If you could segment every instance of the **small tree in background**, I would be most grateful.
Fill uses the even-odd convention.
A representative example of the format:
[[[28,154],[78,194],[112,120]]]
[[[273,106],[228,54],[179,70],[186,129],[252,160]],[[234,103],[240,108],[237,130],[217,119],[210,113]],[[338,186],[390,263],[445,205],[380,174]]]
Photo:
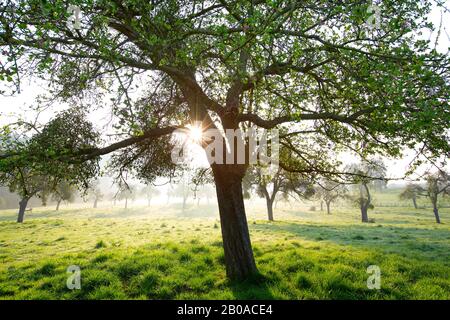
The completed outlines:
[[[141,194],[146,197],[148,206],[150,207],[151,205],[151,201],[152,199],[160,194],[160,191],[155,187],[152,185],[148,184],[141,190]]]
[[[258,196],[266,200],[268,219],[270,221],[274,221],[273,212],[273,205],[277,195],[281,195],[285,199],[292,197],[308,198],[314,194],[314,190],[311,183],[301,178],[300,174],[291,173],[279,168],[277,170],[273,175],[265,175],[261,167],[254,166],[246,174],[244,186],[247,188],[254,188]]]
[[[75,188],[65,181],[60,181],[56,186],[52,193],[52,200],[57,202],[56,211],[58,211],[60,207],[61,202],[65,201],[66,202],[73,202],[75,198],[75,192],[76,192]]]
[[[185,212],[187,204],[187,201],[189,197],[192,193],[185,179],[183,178],[182,178],[179,184],[177,184],[173,190],[172,195],[172,196],[177,197],[181,197],[182,199],[182,212]]]
[[[428,173],[426,177],[427,186],[423,194],[429,198],[432,204],[435,217],[437,223],[439,224],[441,223],[439,214],[438,205],[438,201],[439,195],[446,196],[450,195],[450,177],[448,173],[441,171],[437,173]]]
[[[41,198],[43,203],[45,203],[50,187],[56,184],[47,176],[43,175],[31,166],[25,161],[21,159],[12,159],[2,164],[2,170],[0,170],[0,185],[8,188],[11,193],[16,193],[20,197],[19,208],[17,223],[23,223],[25,213],[29,200],[33,197]],[[4,127],[0,132],[0,149],[9,150],[9,152],[19,152],[30,145],[30,139],[27,137],[20,137],[16,135],[12,135],[7,127]]]
[[[316,197],[321,200],[321,204],[322,206],[322,201],[325,202],[327,209],[327,214],[331,214],[330,205],[338,199],[345,196],[347,192],[347,188],[342,184],[330,180],[326,180],[318,186],[315,193]]]
[[[372,197],[369,186],[374,180],[384,180],[387,171],[386,167],[381,159],[376,159],[372,160],[365,160],[359,163],[350,165],[347,171],[353,174],[353,179],[354,183],[358,186],[358,193],[353,196],[347,197],[353,202],[360,208],[361,212],[361,218],[363,223],[369,222],[368,214],[368,210],[374,208],[372,201]]]
[[[206,184],[196,185],[194,181],[194,186],[195,186],[193,191],[194,195],[194,199],[198,200],[197,201],[197,207],[199,207],[202,199],[206,199],[208,206],[210,202],[210,198],[214,196],[214,191],[210,184]]]
[[[98,206],[98,202],[104,199],[104,194],[101,190],[99,186],[95,186],[91,191],[91,194],[93,198],[94,202],[93,208],[97,208]]]
[[[424,192],[424,188],[419,185],[410,183],[405,188],[400,194],[399,197],[402,200],[412,200],[415,209],[418,209],[417,202],[417,198],[421,196]]]
[[[134,200],[136,196],[136,188],[133,186],[126,186],[122,188],[121,189],[117,195],[117,199],[120,200],[118,201],[125,200],[125,209],[128,209],[128,201],[130,200]]]
[[[21,199],[19,203],[19,209],[17,223],[23,223],[25,213],[29,200],[33,197],[37,197],[41,199],[43,204],[45,203],[49,192],[54,186],[54,182],[49,177],[38,175],[34,175],[32,171],[26,168],[21,167],[17,167],[16,170],[6,175],[0,173],[0,180],[2,185],[6,185],[9,189],[10,192],[17,193]]]

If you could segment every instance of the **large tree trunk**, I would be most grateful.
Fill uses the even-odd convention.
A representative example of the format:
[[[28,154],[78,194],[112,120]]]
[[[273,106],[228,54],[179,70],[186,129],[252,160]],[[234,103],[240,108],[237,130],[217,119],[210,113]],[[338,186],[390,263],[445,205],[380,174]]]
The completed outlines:
[[[244,204],[242,185],[242,180],[245,170],[236,170],[240,166],[230,165],[213,165],[213,169],[220,216],[227,276],[231,279],[243,279],[257,272],[257,270],[253,254],[249,233]]]
[[[62,200],[58,200],[57,202],[56,211],[59,211],[60,205],[60,204]]]
[[[413,197],[412,199],[413,203],[415,209],[418,209],[416,198],[417,197]]]
[[[93,208],[97,208],[98,204],[98,199],[96,199],[94,200],[94,204]]]
[[[29,199],[27,198],[23,198],[19,203],[19,210],[17,222],[20,223],[22,223],[24,219],[25,212]]]
[[[320,204],[320,211],[323,211],[323,201],[321,201]]]
[[[125,209],[129,208],[128,207],[128,198],[126,198],[125,201]]]
[[[441,223],[439,215],[439,213],[437,205],[437,201],[435,202],[433,202],[433,211],[435,216],[436,222],[436,223],[440,224]]]

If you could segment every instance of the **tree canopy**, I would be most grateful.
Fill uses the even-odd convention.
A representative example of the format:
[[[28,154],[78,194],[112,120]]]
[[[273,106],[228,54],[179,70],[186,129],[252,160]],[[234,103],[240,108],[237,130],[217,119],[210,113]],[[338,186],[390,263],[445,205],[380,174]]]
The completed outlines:
[[[369,2],[338,2],[331,4],[326,1],[291,2],[287,1],[146,1],[138,0],[116,1],[77,1],[82,13],[81,30],[71,30],[68,24],[67,1],[26,0],[18,2],[9,0],[0,12],[0,44],[9,62],[2,66],[2,76],[8,80],[19,80],[21,76],[31,72],[49,81],[53,97],[65,100],[82,98],[83,106],[94,102],[94,94],[112,95],[111,109],[119,119],[118,129],[135,137],[124,145],[129,146],[150,137],[170,133],[170,127],[199,119],[210,126],[210,115],[220,119],[223,126],[233,128],[245,121],[267,128],[290,123],[301,123],[302,131],[315,131],[312,140],[326,142],[329,148],[336,149],[344,146],[358,150],[365,154],[377,152],[398,155],[402,146],[414,147],[423,142],[422,152],[436,157],[449,152],[448,137],[449,57],[433,50],[429,41],[417,39],[417,30],[432,26],[426,17],[431,5],[430,1],[381,1],[381,29],[369,31],[363,25],[370,15],[367,11]],[[299,142],[286,137],[284,143],[292,143],[297,167],[310,171],[312,162],[319,169],[327,171],[329,166],[315,158],[312,149],[308,154]],[[145,80],[140,96],[133,100],[131,93],[139,84],[139,79]]]

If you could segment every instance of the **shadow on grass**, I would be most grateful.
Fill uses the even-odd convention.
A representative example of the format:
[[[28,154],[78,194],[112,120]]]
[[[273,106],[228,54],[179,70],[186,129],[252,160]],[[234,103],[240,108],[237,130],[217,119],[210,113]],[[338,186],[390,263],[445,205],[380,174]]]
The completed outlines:
[[[383,226],[379,224],[344,225],[336,226],[303,224],[292,222],[276,222],[251,225],[251,229],[260,232],[281,233],[287,236],[293,236],[302,238],[306,240],[319,241],[328,241],[342,245],[349,245],[362,248],[381,250],[392,253],[397,253],[403,256],[418,259],[429,259],[430,257],[444,261],[450,261],[450,234],[449,230],[428,229],[387,226]]]
[[[247,279],[242,281],[237,280],[229,281],[228,287],[232,290],[235,299],[242,300],[270,300],[275,299],[269,287],[270,279],[260,273],[255,273]]]

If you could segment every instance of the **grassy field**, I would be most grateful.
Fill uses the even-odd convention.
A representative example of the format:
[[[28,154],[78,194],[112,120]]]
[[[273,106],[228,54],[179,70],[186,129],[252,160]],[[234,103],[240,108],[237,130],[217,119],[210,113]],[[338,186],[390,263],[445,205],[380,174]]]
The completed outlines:
[[[224,261],[217,210],[214,206],[191,206],[182,214],[178,205],[146,207],[134,207],[129,209],[111,208],[106,204],[98,209],[68,207],[57,212],[50,208],[34,208],[21,225],[15,223],[16,210],[0,211],[0,299],[450,299],[450,209],[441,209],[442,225],[436,225],[431,209],[414,210],[410,207],[380,207],[370,212],[370,217],[375,219],[374,223],[362,224],[357,210],[343,207],[329,215],[320,211],[309,211],[310,204],[288,206],[274,210],[277,222],[267,223],[263,204],[255,202],[247,206],[249,223],[257,264],[261,274],[245,282],[231,282],[226,279]],[[70,290],[66,288],[67,269],[71,264],[81,267],[81,290]],[[378,265],[381,269],[381,290],[368,290],[366,281],[369,276],[366,270],[369,265]]]

